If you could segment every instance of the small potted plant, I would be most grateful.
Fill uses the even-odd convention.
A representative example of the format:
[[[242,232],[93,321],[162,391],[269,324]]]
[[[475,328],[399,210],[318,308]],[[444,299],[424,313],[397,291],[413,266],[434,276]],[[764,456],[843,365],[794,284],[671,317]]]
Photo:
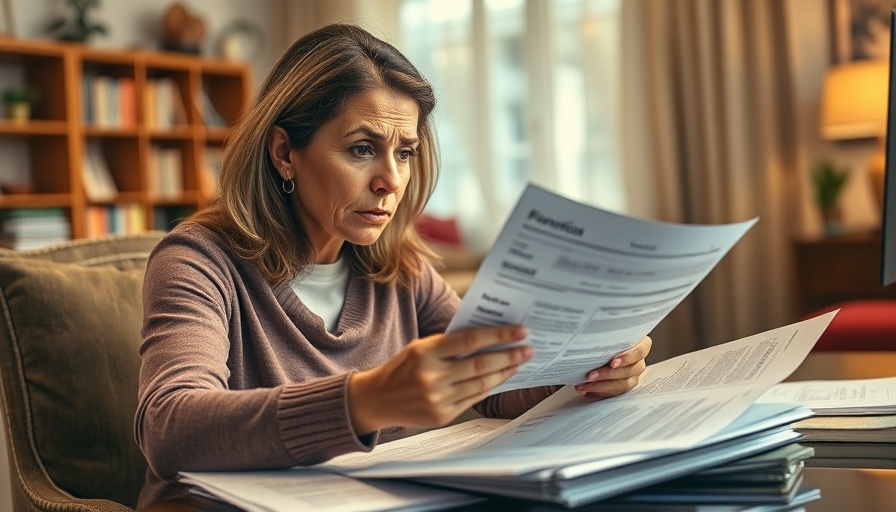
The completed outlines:
[[[824,222],[825,233],[829,236],[834,236],[842,234],[844,230],[842,223],[842,213],[839,206],[839,198],[849,175],[848,169],[844,167],[837,167],[828,160],[821,160],[814,168],[812,177],[815,189],[816,200]]]
[[[31,108],[36,99],[36,94],[32,89],[25,87],[7,88],[3,95],[3,100],[6,110],[7,118],[14,121],[20,122],[24,122],[30,119],[31,113]]]

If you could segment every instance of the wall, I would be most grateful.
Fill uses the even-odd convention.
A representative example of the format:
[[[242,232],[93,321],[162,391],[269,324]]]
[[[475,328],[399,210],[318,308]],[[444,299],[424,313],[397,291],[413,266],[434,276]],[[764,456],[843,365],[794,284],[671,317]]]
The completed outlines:
[[[104,24],[108,32],[105,36],[96,36],[89,41],[92,46],[106,48],[133,48],[156,49],[162,34],[162,20],[165,10],[172,2],[154,2],[143,0],[106,0],[101,2],[91,19]],[[193,13],[203,19],[205,26],[205,38],[202,49],[204,55],[216,55],[216,40],[226,26],[236,19],[250,21],[267,31],[274,22],[274,0],[257,0],[250,2],[239,0],[182,0],[183,4]],[[15,37],[31,39],[51,39],[46,29],[53,18],[65,12],[59,0],[12,0]],[[268,70],[281,49],[273,46],[269,37],[263,53],[253,63],[253,75],[256,79]]]

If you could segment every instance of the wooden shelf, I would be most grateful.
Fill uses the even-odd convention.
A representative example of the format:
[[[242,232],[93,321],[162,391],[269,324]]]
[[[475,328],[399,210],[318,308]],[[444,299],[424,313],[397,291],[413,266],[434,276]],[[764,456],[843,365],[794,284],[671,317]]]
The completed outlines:
[[[217,151],[251,97],[248,65],[175,53],[100,49],[75,44],[0,38],[0,63],[21,69],[22,84],[36,90],[41,101],[33,108],[33,120],[22,123],[0,120],[0,135],[7,147],[21,147],[29,158],[28,183],[11,183],[34,193],[0,195],[0,210],[59,208],[69,217],[73,238],[96,236],[97,219],[104,208],[119,213],[123,206],[130,214],[140,209],[146,214],[141,229],[168,229],[174,221],[205,206],[209,196],[199,192],[208,158],[206,152]],[[91,169],[108,175],[118,193],[111,195],[98,193]],[[205,127],[203,119],[222,118],[228,127]],[[174,172],[159,171],[157,156],[165,152],[167,169],[176,168]],[[172,198],[157,199],[159,186],[165,186]]]
[[[67,123],[63,121],[47,120],[30,120],[26,122],[16,122],[5,120],[0,121],[0,134],[29,136],[34,135],[64,135],[68,133],[68,127]]]
[[[84,127],[84,135],[88,137],[103,138],[129,138],[138,137],[139,131],[137,126],[130,127],[110,128],[90,126]]]
[[[72,198],[70,194],[4,194],[0,196],[0,209],[31,208],[65,208],[71,206]]]

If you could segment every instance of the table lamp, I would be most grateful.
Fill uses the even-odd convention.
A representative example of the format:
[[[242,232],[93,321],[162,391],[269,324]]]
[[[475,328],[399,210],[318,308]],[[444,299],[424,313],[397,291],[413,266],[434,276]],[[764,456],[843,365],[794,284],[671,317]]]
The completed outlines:
[[[882,207],[885,163],[885,148],[887,112],[888,62],[884,60],[860,60],[833,67],[825,74],[820,119],[820,129],[822,138],[829,140],[845,140],[877,137],[879,141],[878,149],[869,164],[869,172],[878,204]]]

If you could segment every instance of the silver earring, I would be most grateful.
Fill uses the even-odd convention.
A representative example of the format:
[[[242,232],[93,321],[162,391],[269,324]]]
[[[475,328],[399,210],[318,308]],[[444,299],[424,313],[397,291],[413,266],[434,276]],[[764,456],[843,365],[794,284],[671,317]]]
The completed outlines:
[[[287,194],[291,194],[295,189],[295,181],[291,178],[282,180],[282,190]]]

